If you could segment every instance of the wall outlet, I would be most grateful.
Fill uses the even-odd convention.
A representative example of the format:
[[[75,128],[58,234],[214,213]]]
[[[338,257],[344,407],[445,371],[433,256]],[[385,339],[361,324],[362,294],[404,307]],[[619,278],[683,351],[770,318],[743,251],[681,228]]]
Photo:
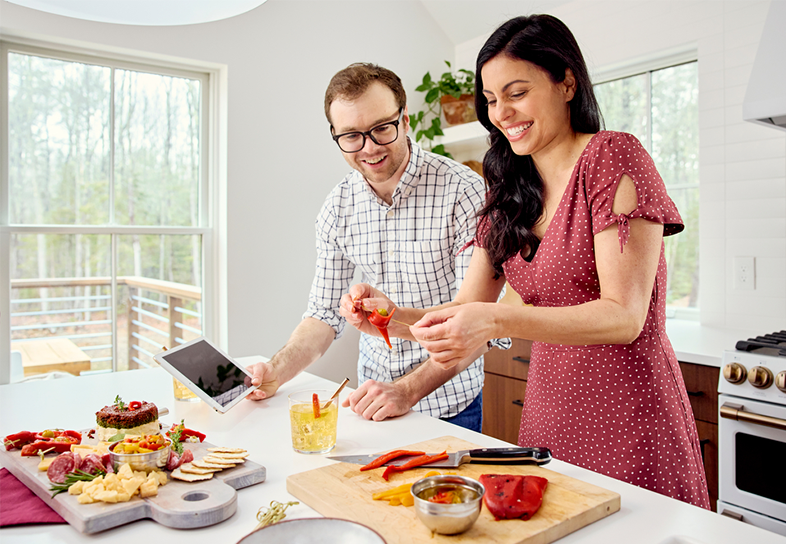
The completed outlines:
[[[734,257],[733,261],[734,265],[734,290],[755,290],[755,257]]]

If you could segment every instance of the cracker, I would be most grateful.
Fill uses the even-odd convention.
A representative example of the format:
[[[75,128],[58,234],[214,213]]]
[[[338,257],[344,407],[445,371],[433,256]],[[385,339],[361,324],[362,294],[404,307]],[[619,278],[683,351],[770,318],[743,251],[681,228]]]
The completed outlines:
[[[228,453],[246,453],[247,450],[240,448],[218,447],[207,448],[211,452]]]
[[[200,474],[186,473],[182,472],[180,468],[177,468],[170,474],[173,479],[189,482],[202,481],[211,479],[213,476],[212,472],[208,474]]]
[[[194,460],[191,464],[196,467],[204,469],[213,469],[222,470],[227,468],[231,468],[232,465],[210,463],[201,459],[199,460]]]
[[[193,466],[191,463],[185,463],[178,468],[184,473],[197,474],[212,474],[214,471],[214,469],[205,469]]]
[[[245,459],[239,458],[232,458],[232,459],[216,457],[212,455],[206,455],[202,460],[206,462],[218,464],[226,464],[229,466],[233,466],[237,464],[241,464],[245,462]]]
[[[233,460],[238,459],[244,459],[249,456],[248,452],[240,453],[213,452],[209,454],[211,457],[216,457],[220,458]]]

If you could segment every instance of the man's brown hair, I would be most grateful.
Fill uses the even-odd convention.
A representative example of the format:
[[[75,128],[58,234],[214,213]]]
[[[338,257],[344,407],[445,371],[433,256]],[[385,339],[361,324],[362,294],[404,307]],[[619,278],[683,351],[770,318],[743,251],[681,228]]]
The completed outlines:
[[[406,105],[406,94],[400,79],[396,74],[387,69],[371,63],[354,63],[334,75],[329,84],[326,91],[324,104],[325,114],[332,127],[332,121],[330,115],[330,106],[339,97],[350,100],[354,100],[363,94],[371,84],[378,81],[386,86],[392,91],[397,102],[398,107],[403,109]]]

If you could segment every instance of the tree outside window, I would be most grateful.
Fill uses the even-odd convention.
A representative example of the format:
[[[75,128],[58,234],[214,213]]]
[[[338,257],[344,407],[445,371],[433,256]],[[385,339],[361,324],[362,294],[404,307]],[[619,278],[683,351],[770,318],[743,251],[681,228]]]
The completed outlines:
[[[699,210],[698,77],[696,61],[597,84],[595,90],[607,130],[629,132],[638,138],[651,155],[660,174],[685,223],[685,230],[680,234],[664,238],[666,259],[668,267],[667,309],[674,311],[681,309],[699,310]]]

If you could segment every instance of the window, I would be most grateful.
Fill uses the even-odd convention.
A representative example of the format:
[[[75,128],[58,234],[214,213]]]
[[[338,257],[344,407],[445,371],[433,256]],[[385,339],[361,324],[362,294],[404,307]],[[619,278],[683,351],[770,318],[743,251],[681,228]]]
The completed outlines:
[[[606,129],[631,133],[637,137],[651,155],[660,174],[685,223],[685,230],[678,235],[664,238],[665,252],[668,268],[667,311],[670,316],[698,319],[699,295],[699,206],[698,83],[697,62],[694,61],[604,81],[594,86],[604,119]]]
[[[209,73],[2,42],[2,126],[2,176],[0,182],[0,265],[8,274],[0,273],[0,311],[9,318],[0,322],[0,348],[8,337],[11,350],[22,353],[26,373],[54,370],[72,372],[124,370],[155,365],[152,354],[203,334],[205,323],[202,293],[213,230],[208,219],[207,128]]]

